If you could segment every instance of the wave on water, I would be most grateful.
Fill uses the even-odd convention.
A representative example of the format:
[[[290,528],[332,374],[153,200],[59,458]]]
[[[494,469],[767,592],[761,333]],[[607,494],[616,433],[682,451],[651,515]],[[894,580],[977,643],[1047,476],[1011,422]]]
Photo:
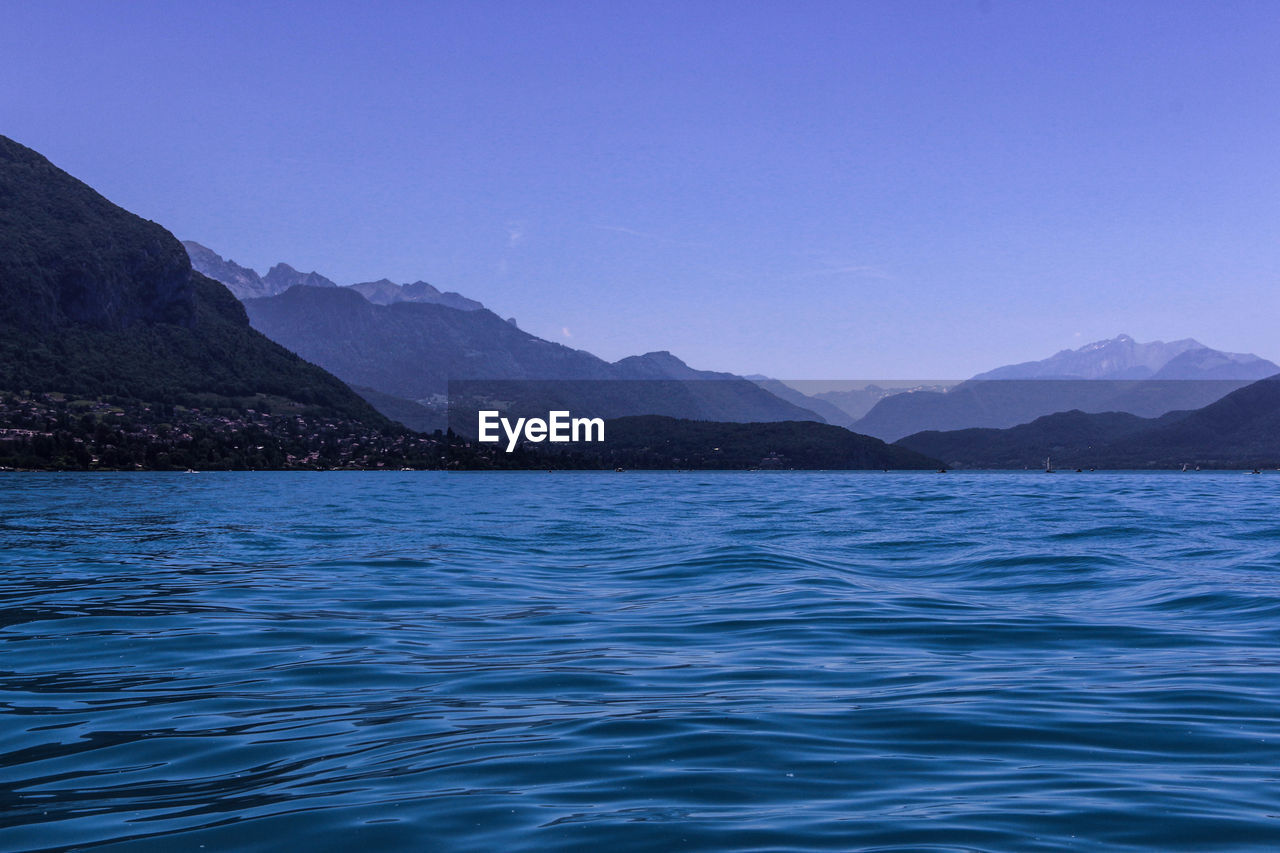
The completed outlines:
[[[5,474],[0,505],[0,850],[129,849],[390,849],[849,850],[1265,849],[1280,846],[1280,527],[1274,522],[1280,478],[1206,472],[1187,477],[1135,472],[1047,478],[1031,472],[951,474],[759,473],[704,474],[299,474]]]

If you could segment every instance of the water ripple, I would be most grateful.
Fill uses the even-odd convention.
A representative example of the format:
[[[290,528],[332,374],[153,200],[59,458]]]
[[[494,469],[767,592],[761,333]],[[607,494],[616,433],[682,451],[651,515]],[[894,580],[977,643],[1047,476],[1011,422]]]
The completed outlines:
[[[564,849],[901,850],[1259,849],[1280,846],[1280,528],[1273,519],[1280,480],[1229,474],[1096,474],[1078,478],[1012,474],[432,474],[4,475],[0,500],[0,850],[347,849]]]

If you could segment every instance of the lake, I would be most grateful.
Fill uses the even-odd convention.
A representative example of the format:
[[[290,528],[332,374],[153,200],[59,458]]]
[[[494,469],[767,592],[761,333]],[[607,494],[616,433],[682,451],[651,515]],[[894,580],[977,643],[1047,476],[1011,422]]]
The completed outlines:
[[[952,850],[1253,849],[1280,846],[1280,475],[1235,473],[393,473],[245,473],[0,475],[0,849],[477,850]]]

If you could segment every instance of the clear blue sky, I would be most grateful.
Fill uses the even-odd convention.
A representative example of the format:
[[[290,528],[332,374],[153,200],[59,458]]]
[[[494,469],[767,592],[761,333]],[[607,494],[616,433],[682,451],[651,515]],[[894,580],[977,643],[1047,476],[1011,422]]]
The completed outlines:
[[[0,132],[34,148],[122,205],[261,272],[280,259],[345,283],[376,278],[423,279],[481,300],[530,331],[610,358],[667,348],[698,367],[794,378],[957,377],[1126,331],[1139,339],[1195,337],[1212,346],[1280,359],[1280,5],[1273,2],[682,2],[222,3],[35,3],[0,1]]]

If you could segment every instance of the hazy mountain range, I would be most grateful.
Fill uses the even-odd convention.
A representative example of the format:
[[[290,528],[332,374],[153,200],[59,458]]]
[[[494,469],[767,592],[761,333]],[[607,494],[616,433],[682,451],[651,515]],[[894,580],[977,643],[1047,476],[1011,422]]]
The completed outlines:
[[[990,468],[1039,467],[1049,457],[1058,468],[1175,468],[1181,466],[1215,468],[1273,467],[1280,463],[1280,376],[1248,384],[1198,410],[1169,412],[1160,417],[1146,419],[1120,412],[1089,413],[1071,411],[1047,415],[1029,423],[1006,429],[970,429],[947,432],[922,432],[902,439],[897,444],[942,460],[951,467]]]
[[[526,334],[460,294],[444,294],[424,281],[402,286],[385,280],[341,288],[314,272],[315,285],[280,263],[263,279],[192,242],[192,260],[212,275],[225,275],[243,293],[255,293],[297,282],[271,296],[244,297],[252,324],[268,336],[343,378],[386,414],[420,429],[441,424],[441,402],[450,379],[555,380],[715,380],[734,383],[738,376],[694,370],[669,353],[648,353],[611,364],[593,355]],[[655,414],[740,421],[819,420],[890,441],[923,431],[1010,427],[1061,411],[1122,412],[1148,418],[1207,405],[1254,380],[1280,373],[1280,366],[1254,355],[1216,351],[1192,339],[1140,343],[1124,334],[1038,360],[1000,367],[954,385],[926,384],[906,389],[875,385],[808,395],[790,385],[760,375],[749,378],[765,395],[738,384],[699,405],[682,392],[662,396],[658,388],[634,389],[633,399],[576,389],[582,396],[553,395],[565,405],[603,405],[610,415]]]
[[[193,243],[184,247],[163,228],[120,209],[31,150],[0,136],[0,426],[0,464],[63,467],[107,467],[166,467],[195,464],[217,467],[374,466],[413,456],[424,465],[440,464],[439,445],[393,425],[363,399],[404,423],[433,413],[427,407],[458,379],[483,380],[468,391],[521,405],[583,402],[606,418],[655,413],[667,419],[630,421],[626,451],[637,459],[715,462],[708,441],[734,442],[734,465],[821,466],[827,453],[836,467],[930,462],[817,421],[816,407],[837,418],[839,408],[768,380],[695,370],[667,351],[610,361],[532,336],[473,301],[418,282],[405,286],[383,281],[340,287],[323,275],[277,264],[263,277]],[[1217,352],[1192,340],[1140,344],[1124,336],[989,372],[943,392],[920,390],[885,396],[858,422],[960,421],[1004,420],[1003,428],[913,432],[900,443],[910,451],[968,466],[1024,467],[1046,456],[1083,467],[1270,466],[1280,462],[1280,379],[1278,366],[1256,356]],[[703,429],[695,421],[790,421],[790,425]],[[188,252],[248,296],[242,303],[226,287],[193,269]]]
[[[813,409],[776,395],[734,374],[695,370],[667,351],[659,351],[608,362],[588,352],[538,338],[461,295],[441,292],[424,282],[400,286],[386,280],[340,287],[299,282],[272,295],[243,299],[252,326],[299,355],[341,377],[386,415],[420,430],[445,426],[445,405],[450,381],[500,380],[561,381],[563,387],[538,386],[559,404],[609,417],[654,414],[683,418],[747,422],[798,420],[824,421]],[[228,275],[243,294],[261,290],[244,268],[226,261],[200,244],[187,243],[193,262],[212,275]],[[590,388],[584,382],[629,383],[615,388]],[[509,397],[514,387],[507,384],[503,392]]]
[[[843,390],[832,390],[813,393],[813,397],[837,408],[845,417],[843,421],[832,421],[851,425],[867,415],[881,400],[894,395],[926,391],[943,393],[957,383],[887,383],[883,385],[875,383],[861,384],[857,387]]]
[[[186,249],[165,229],[116,206],[30,149],[0,136],[0,468],[307,468],[465,465],[469,467],[510,467],[511,461],[451,439],[418,435],[391,423],[337,378],[251,328],[244,306],[226,287],[193,269]],[[679,392],[668,397],[712,419],[749,407],[779,418],[803,411],[738,377],[694,371],[666,352],[609,362],[531,337],[482,308],[463,310],[428,301],[436,296],[424,287],[402,287],[403,299],[375,281],[372,295],[392,302],[376,306],[359,291],[281,264],[262,277],[242,267],[205,256],[246,293],[286,288],[280,295],[250,299],[265,313],[301,304],[303,314],[340,329],[405,325],[415,333],[459,344],[463,363],[469,365],[467,346],[487,347],[484,357],[522,355],[507,367],[545,358],[584,374],[646,381],[590,383],[593,387],[651,387],[669,380]],[[654,455],[640,434],[631,450],[654,462],[717,440],[739,465],[782,459],[820,463],[826,446],[839,467],[932,463],[911,452],[812,421],[792,421],[773,433],[705,428],[694,422],[664,419],[660,429],[667,448]],[[555,457],[531,451],[521,457],[539,467],[555,463]],[[413,403],[366,390],[392,409]]]
[[[297,285],[333,288],[339,285],[317,272],[302,273],[285,263],[279,263],[271,267],[265,276],[260,276],[256,271],[225,259],[210,249],[194,241],[183,241],[193,268],[204,275],[221,282],[240,300],[273,296],[284,292]],[[424,280],[406,284],[397,284],[385,278],[377,281],[361,282],[348,286],[373,303],[383,305],[404,302],[444,305],[461,310],[478,310],[484,307],[480,302],[462,296],[455,292],[442,292]]]
[[[372,304],[387,305],[402,302],[438,304],[464,311],[471,311],[483,309],[482,303],[465,297],[455,292],[442,292],[429,283],[420,280],[409,284],[397,284],[386,279],[371,282],[363,282],[351,285],[351,289],[361,293]]]
[[[843,408],[831,402],[821,394],[808,394],[779,380],[757,374],[744,377],[778,397],[819,414],[827,423],[848,427],[856,418]]]
[[[1139,343],[1129,336],[1122,334],[1112,339],[1093,342],[1074,350],[1063,350],[1046,359],[1001,367],[972,377],[973,381],[1041,379],[1133,380],[1144,379],[1195,380],[1224,379],[1260,379],[1280,372],[1280,366],[1252,354],[1241,354],[1216,351],[1190,338],[1167,343],[1160,341]]]
[[[1074,410],[1089,412],[1124,412],[1154,418],[1170,411],[1200,408],[1253,381],[1279,373],[1280,366],[1254,355],[1217,352],[1191,339],[1141,344],[1124,334],[1113,339],[1091,343],[1076,350],[1066,350],[1044,360],[1002,367],[976,376],[945,391],[919,391],[886,396],[850,426],[857,431],[892,441],[924,430],[941,431],[974,428],[1005,428],[1026,423],[1045,415]]]
[[[856,434],[837,426],[807,422],[737,423],[702,421],[680,421],[666,417],[647,415],[608,420],[608,443],[596,447],[586,446],[575,452],[601,457],[607,468],[617,464],[629,468],[810,469],[833,470],[850,469],[937,469],[937,460],[902,446],[888,445],[875,438]]]
[[[441,423],[440,401],[450,379],[615,380],[643,378],[736,380],[732,375],[695,371],[669,353],[651,353],[609,364],[596,356],[520,332],[510,320],[507,328],[478,302],[454,293],[444,293],[423,281],[401,286],[386,279],[339,288],[319,273],[300,274],[284,263],[275,265],[264,278],[197,243],[187,242],[193,264],[237,293],[245,302],[255,328],[344,379],[389,415],[421,429]],[[810,419],[839,425],[889,441],[926,430],[1011,427],[1057,411],[1125,412],[1148,418],[1207,405],[1251,381],[1280,372],[1280,366],[1255,355],[1221,352],[1190,339],[1141,343],[1123,334],[1040,360],[999,367],[952,386],[926,384],[907,389],[875,385],[808,395],[794,387],[761,375],[749,378],[768,398],[740,389],[741,405],[692,407],[672,404],[655,413],[653,393],[637,398],[634,410],[612,411],[616,414],[668,414],[696,418],[714,410],[728,420],[759,421]],[[469,316],[438,310],[436,306],[468,312]]]

